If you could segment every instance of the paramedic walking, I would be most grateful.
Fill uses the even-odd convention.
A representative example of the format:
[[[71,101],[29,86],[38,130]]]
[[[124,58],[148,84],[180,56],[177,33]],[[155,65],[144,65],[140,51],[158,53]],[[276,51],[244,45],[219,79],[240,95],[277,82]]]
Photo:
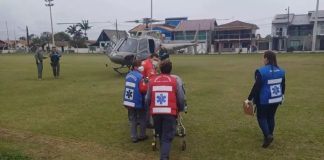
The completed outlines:
[[[273,139],[273,134],[275,127],[275,117],[276,111],[279,105],[283,102],[285,91],[285,71],[278,66],[276,56],[274,52],[270,51],[266,51],[263,56],[264,66],[260,68],[255,71],[255,82],[253,87],[248,97],[248,101],[252,101],[256,104],[257,112],[257,120],[260,128],[261,128],[264,138],[262,147],[266,148],[272,143]]]
[[[137,143],[139,141],[145,140],[148,138],[146,134],[146,113],[147,108],[145,108],[144,103],[144,92],[141,85],[143,84],[143,77],[138,68],[141,64],[141,61],[137,60],[135,60],[132,66],[132,70],[128,73],[125,79],[125,86],[123,100],[123,104],[128,110],[128,115],[129,121],[131,124],[131,138],[133,143]],[[139,135],[138,137],[137,123],[139,123]]]
[[[166,60],[161,62],[160,66],[161,74],[152,78],[149,83],[149,88],[146,97],[146,102],[150,108],[150,113],[153,117],[155,132],[159,135],[160,147],[160,160],[168,160],[171,147],[171,143],[175,135],[176,131],[176,119],[179,111],[184,111],[185,101],[184,90],[182,85],[181,79],[174,76],[170,75],[172,68],[172,63],[168,60]]]

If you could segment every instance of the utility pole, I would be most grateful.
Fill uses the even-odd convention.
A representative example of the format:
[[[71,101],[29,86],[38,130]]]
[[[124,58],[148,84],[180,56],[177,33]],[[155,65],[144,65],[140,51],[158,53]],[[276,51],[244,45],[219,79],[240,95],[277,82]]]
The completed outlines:
[[[288,38],[289,34],[288,34],[290,19],[290,8],[288,5],[287,12],[287,18],[288,16],[287,20],[287,24],[286,37],[286,51],[288,51]]]
[[[116,18],[115,26],[117,38],[117,41],[120,39],[119,33],[118,30],[118,23]],[[116,42],[116,43],[117,43],[117,42]]]
[[[26,33],[27,47],[27,52],[28,50],[30,45],[29,44],[29,33],[28,26],[26,26]]]
[[[151,22],[153,19],[153,0],[151,0]],[[152,23],[151,25],[151,31],[152,29]]]
[[[7,45],[8,53],[10,53],[10,47],[9,34],[7,22],[6,20],[5,25],[6,23],[7,37]]]
[[[315,18],[313,30],[313,34],[312,45],[312,51],[315,51],[316,49],[316,41],[317,35],[318,31],[317,33],[318,21],[318,16],[319,4],[319,0],[317,0],[317,2],[315,14]]]
[[[50,15],[51,25],[52,36],[52,40],[53,48],[55,46],[55,42],[54,37],[53,27],[52,14],[51,7],[55,5],[51,2],[54,0],[45,0],[45,2],[49,3],[44,5],[48,7],[49,7],[50,11]]]

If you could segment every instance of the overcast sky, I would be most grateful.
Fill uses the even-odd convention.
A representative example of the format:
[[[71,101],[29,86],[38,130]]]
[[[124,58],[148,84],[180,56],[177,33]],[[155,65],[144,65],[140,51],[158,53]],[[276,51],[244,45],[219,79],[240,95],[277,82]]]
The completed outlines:
[[[270,34],[271,22],[275,14],[284,14],[288,13],[285,9],[290,5],[290,12],[297,14],[305,14],[311,10],[315,10],[316,4],[316,0],[153,0],[153,18],[158,19],[163,19],[167,17],[187,17],[190,19],[204,19],[208,18],[223,19],[230,19],[228,20],[217,20],[217,24],[224,24],[236,20],[240,20],[245,22],[257,24],[261,28],[257,31],[263,36]],[[99,35],[102,29],[114,29],[113,23],[90,23],[93,22],[104,22],[108,21],[113,22],[117,19],[119,29],[129,30],[136,25],[124,21],[131,20],[140,19],[144,17],[150,17],[150,0],[54,0],[54,6],[52,9],[54,28],[54,32],[64,31],[69,25],[58,25],[55,23],[66,22],[79,22],[83,19],[87,19],[93,28],[88,31],[89,38],[95,40]],[[50,23],[49,8],[45,6],[44,0],[0,0],[0,39],[7,40],[7,35],[5,22],[7,21],[10,39],[17,37],[25,36],[25,25],[29,27],[30,32],[38,35],[42,32],[46,31],[50,31]],[[322,1],[319,8],[324,10],[324,2]]]

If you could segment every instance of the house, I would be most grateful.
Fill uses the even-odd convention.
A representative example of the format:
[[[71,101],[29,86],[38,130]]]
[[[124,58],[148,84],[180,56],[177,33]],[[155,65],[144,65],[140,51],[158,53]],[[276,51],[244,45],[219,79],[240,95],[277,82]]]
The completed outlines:
[[[8,43],[4,41],[0,40],[0,50],[4,50],[8,48]]]
[[[100,51],[104,51],[108,49],[113,49],[113,48],[119,39],[125,38],[129,36],[128,35],[126,31],[117,30],[119,31],[117,31],[115,30],[103,29],[98,38],[94,44],[93,44],[89,46],[94,46],[98,47]]]
[[[260,34],[257,34],[257,38],[255,39],[257,39],[256,44],[257,42],[256,46],[256,50],[260,52],[261,51],[265,51],[270,50],[271,46],[272,39],[271,35],[267,35],[266,37],[262,38]],[[253,52],[253,48],[251,48],[252,53]]]
[[[256,46],[256,30],[260,28],[257,25],[240,21],[234,21],[232,22],[220,25],[216,27],[214,36],[215,52],[248,52],[248,50],[254,46]]]
[[[176,27],[166,24],[150,24],[149,23],[148,28],[152,28],[152,30],[160,32],[163,36],[164,36],[165,40],[172,40],[173,38],[173,37],[172,33],[175,28]],[[142,25],[139,25],[130,30],[129,33],[133,36],[137,34],[137,32],[143,31],[147,29],[145,24],[140,24]]]
[[[310,51],[312,44],[312,39],[315,17],[315,11],[311,11],[306,14],[279,14],[275,16],[272,22],[272,50],[285,51],[289,50]],[[318,25],[316,33],[316,50],[324,50],[324,11],[319,11],[318,18]]]
[[[198,42],[200,42],[196,49],[198,53],[206,53],[211,52],[212,41],[212,37],[214,30],[217,25],[216,19],[201,19],[197,20],[182,20],[174,30],[173,35],[174,33],[174,41],[183,42],[191,42],[195,40],[195,36],[197,38]],[[193,52],[191,51],[190,51],[188,52]]]

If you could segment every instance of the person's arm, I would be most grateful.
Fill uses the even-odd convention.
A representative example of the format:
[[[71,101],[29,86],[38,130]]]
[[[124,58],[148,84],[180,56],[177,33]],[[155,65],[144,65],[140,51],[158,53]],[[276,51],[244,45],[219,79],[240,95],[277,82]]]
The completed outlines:
[[[177,107],[179,111],[184,111],[185,107],[185,92],[183,84],[183,81],[179,78],[181,77],[176,76],[177,84],[176,99],[177,97]]]
[[[248,97],[248,100],[251,101],[256,98],[260,91],[261,87],[261,76],[260,72],[256,70],[255,73],[255,82],[252,89],[251,90],[251,91]]]
[[[285,77],[283,77],[282,84],[281,83],[282,87],[281,85],[282,89],[282,93],[284,96],[285,92]]]
[[[148,87],[145,98],[145,104],[147,107],[148,110],[150,108],[151,100],[151,95],[150,91],[151,93],[150,89],[150,85],[148,82],[147,86],[148,84]]]

